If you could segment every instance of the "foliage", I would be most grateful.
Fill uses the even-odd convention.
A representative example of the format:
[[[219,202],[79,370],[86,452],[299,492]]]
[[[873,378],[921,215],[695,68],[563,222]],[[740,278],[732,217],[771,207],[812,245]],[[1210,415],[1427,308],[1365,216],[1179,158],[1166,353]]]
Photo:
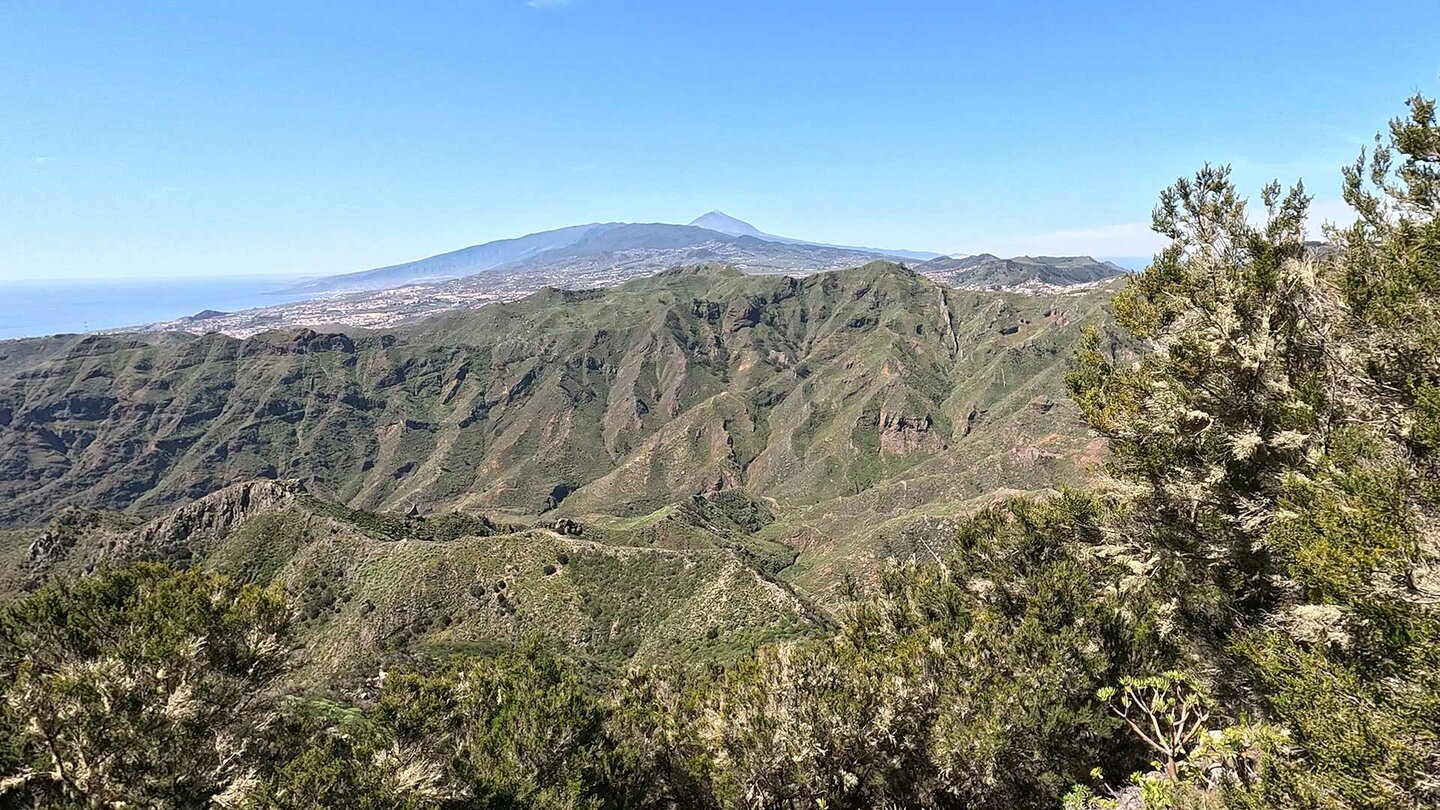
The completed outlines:
[[[1179,671],[1168,671],[1158,676],[1121,678],[1120,688],[1104,687],[1097,694],[1100,700],[1110,703],[1112,710],[1131,730],[1163,759],[1157,764],[1171,781],[1179,779],[1179,763],[1184,760],[1205,729],[1210,716],[1205,706],[1206,701],[1189,677]]]
[[[286,664],[288,611],[278,594],[198,572],[174,573],[160,566],[142,565],[46,588],[0,610],[0,683],[4,689],[3,725],[9,733],[1,785],[9,800],[22,805],[193,807],[212,801],[222,806],[236,806],[254,785],[256,764],[265,758],[264,737],[274,721],[269,689]]]
[[[282,741],[276,758],[245,807],[291,810],[319,810],[338,806],[360,810],[417,810],[438,806],[446,794],[434,789],[433,770],[401,752],[380,724],[360,710],[317,700],[293,700],[286,703],[274,735]]]
[[[1128,671],[1166,659],[1165,644],[1144,593],[1126,585],[1127,572],[1085,551],[1084,541],[1100,540],[1100,503],[1073,493],[1048,504],[1018,501],[987,511],[963,526],[942,566],[898,565],[885,572],[877,594],[855,606],[830,644],[770,649],[728,675],[709,700],[702,733],[715,753],[719,796],[739,807],[829,806],[1051,807],[1093,760],[1130,754],[1129,741],[1116,736],[1118,726],[1092,698],[1096,689]]]
[[[511,658],[483,659],[462,670],[440,676],[404,675],[389,678],[377,704],[377,717],[393,730],[400,750],[413,750],[422,762],[435,763],[428,777],[464,784],[480,807],[585,807],[599,804],[590,786],[597,781],[606,756],[602,733],[604,716],[598,696],[585,685],[572,665],[533,650]]]
[[[1211,669],[1211,683],[1232,717],[1253,714],[1279,730],[1285,744],[1255,747],[1249,776],[1207,781],[1204,801],[1268,807],[1415,807],[1440,802],[1440,617],[1433,567],[1440,550],[1434,433],[1440,365],[1440,222],[1436,196],[1440,136],[1433,102],[1416,97],[1383,144],[1345,171],[1345,195],[1360,217],[1352,227],[1331,231],[1332,246],[1317,252],[1302,242],[1306,198],[1299,186],[1282,199],[1274,184],[1262,195],[1270,217],[1264,227],[1250,224],[1226,170],[1208,167],[1162,194],[1155,227],[1174,241],[1115,303],[1116,318],[1142,345],[1134,361],[1104,351],[1093,337],[1081,354],[1071,388],[1091,424],[1110,441],[1115,489],[1124,499],[1133,557],[1159,560],[1156,570],[1178,594],[1195,665]]]

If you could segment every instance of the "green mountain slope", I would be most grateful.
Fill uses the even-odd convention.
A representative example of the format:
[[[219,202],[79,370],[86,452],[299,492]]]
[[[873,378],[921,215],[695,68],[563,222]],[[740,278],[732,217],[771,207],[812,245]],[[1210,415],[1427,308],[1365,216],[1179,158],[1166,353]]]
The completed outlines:
[[[769,503],[778,519],[759,530],[758,543],[802,549],[802,567],[825,581],[832,563],[873,551],[876,528],[954,510],[996,491],[1043,489],[1073,477],[1099,450],[1085,437],[1060,389],[1064,362],[1082,324],[1096,320],[1104,294],[1029,296],[950,290],[896,265],[879,263],[800,279],[748,275],[718,265],[679,269],[603,291],[545,291],[518,302],[444,315],[381,334],[270,333],[242,341],[222,336],[92,336],[2,344],[0,362],[0,525],[37,525],[67,506],[115,510],[147,518],[236,482],[260,478],[302,479],[311,492],[356,508],[444,510],[638,520],[698,493],[741,488]]]
[[[311,495],[297,482],[256,481],[233,485],[140,526],[122,516],[72,510],[42,530],[6,532],[0,538],[10,593],[56,577],[141,559],[194,564],[253,582],[283,586],[297,607],[305,649],[300,680],[356,680],[400,657],[444,657],[538,638],[604,665],[723,660],[767,640],[809,634],[825,626],[822,612],[759,567],[732,530],[765,510],[736,497],[700,498],[677,507],[665,532],[641,525],[603,527],[574,523],[497,526],[486,519],[450,513],[424,518],[361,512]]]

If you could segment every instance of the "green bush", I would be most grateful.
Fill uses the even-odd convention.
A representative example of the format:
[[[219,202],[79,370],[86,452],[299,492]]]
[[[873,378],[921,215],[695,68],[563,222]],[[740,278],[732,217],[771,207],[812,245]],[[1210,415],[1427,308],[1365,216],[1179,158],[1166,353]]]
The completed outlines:
[[[244,585],[223,577],[144,564],[75,581],[57,583],[0,610],[0,725],[5,732],[0,789],[12,806],[196,806],[244,799],[253,787],[255,770],[270,760],[266,730],[274,719],[273,688],[286,666],[288,610],[278,593]]]

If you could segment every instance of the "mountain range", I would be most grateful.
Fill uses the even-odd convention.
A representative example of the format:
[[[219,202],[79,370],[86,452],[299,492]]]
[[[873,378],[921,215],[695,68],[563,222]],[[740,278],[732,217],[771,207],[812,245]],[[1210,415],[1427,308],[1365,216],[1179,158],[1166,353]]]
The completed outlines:
[[[572,290],[610,287],[678,266],[721,263],[749,274],[781,274],[795,276],[858,267],[876,261],[906,261],[919,273],[954,288],[1043,294],[1080,289],[1128,273],[1123,267],[1086,256],[1001,258],[987,254],[959,258],[922,252],[833,245],[771,235],[719,211],[711,211],[688,225],[609,223],[576,226],[483,244],[409,263],[309,281],[287,291],[299,297],[286,303],[234,312],[206,312],[135,328],[150,331],[220,332],[241,338],[275,329],[305,327],[321,331],[360,328],[390,328],[448,311],[472,309],[500,302],[517,300],[547,287]]]
[[[1099,323],[1109,288],[1038,295],[953,289],[893,263],[799,277],[749,274],[718,264],[674,269],[602,290],[545,290],[518,301],[446,313],[382,332],[271,331],[247,339],[171,332],[53,337],[0,343],[0,526],[34,534],[71,507],[151,521],[230,486],[256,480],[300,480],[310,495],[349,509],[381,514],[460,512],[503,525],[572,525],[616,537],[693,535],[695,500],[723,496],[750,506],[719,535],[757,569],[822,599],[846,572],[874,572],[876,558],[901,553],[946,521],[1002,494],[1042,491],[1084,476],[1104,448],[1081,429],[1061,383],[1069,352],[1084,326]]]

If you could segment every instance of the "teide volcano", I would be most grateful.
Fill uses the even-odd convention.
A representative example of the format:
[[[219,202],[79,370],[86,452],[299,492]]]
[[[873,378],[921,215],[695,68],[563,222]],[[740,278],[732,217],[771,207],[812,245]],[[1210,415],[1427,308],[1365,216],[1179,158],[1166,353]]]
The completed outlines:
[[[540,232],[513,239],[498,240],[407,263],[314,280],[290,289],[298,293],[324,293],[386,289],[405,285],[457,279],[481,273],[497,272],[511,276],[554,276],[575,268],[606,266],[654,271],[681,264],[719,260],[759,272],[811,272],[857,265],[879,258],[925,260],[938,257],[935,253],[832,245],[767,234],[750,224],[714,210],[685,225],[657,223],[593,223]]]

